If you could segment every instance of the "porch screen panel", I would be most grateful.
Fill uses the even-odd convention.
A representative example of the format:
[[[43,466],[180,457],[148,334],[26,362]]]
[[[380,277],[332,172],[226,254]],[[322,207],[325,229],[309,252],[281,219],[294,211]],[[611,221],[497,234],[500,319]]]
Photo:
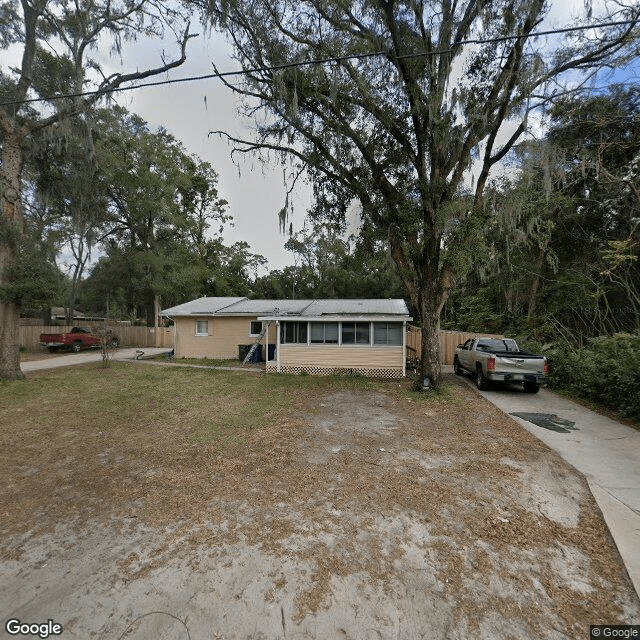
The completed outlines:
[[[356,323],[356,344],[370,344],[370,323]]]
[[[374,323],[374,345],[387,345],[387,323]]]
[[[338,334],[339,327],[338,322],[328,322],[324,323],[325,327],[325,343],[337,344],[339,335]]]
[[[342,322],[342,344],[355,344],[355,323],[351,322]]]
[[[388,323],[388,345],[401,346],[403,343],[403,323]]]
[[[281,328],[281,342],[284,344],[307,344],[307,322],[283,322]]]
[[[310,323],[310,339],[311,343],[324,343],[324,327],[323,323]]]
[[[342,322],[342,344],[370,344],[370,324],[361,322]]]
[[[385,345],[402,346],[402,323],[382,323],[378,322],[374,324],[374,345]]]
[[[310,325],[310,339],[311,343],[320,344],[320,343],[329,344],[338,344],[338,322],[312,322]]]

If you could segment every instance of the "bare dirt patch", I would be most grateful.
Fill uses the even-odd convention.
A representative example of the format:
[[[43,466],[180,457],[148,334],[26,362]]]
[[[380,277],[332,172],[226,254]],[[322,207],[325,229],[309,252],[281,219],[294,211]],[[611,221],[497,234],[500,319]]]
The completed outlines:
[[[640,622],[640,606],[584,479],[545,446],[455,378],[449,380],[454,391],[443,398],[410,394],[404,384],[235,374],[121,365],[106,374],[84,369],[84,389],[102,389],[90,406],[66,397],[71,374],[53,373],[32,380],[38,393],[0,389],[0,417],[3,422],[0,508],[3,538],[3,614],[27,620],[53,618],[65,625],[65,638],[118,638],[131,624],[127,638],[196,638],[587,638],[589,624]]]

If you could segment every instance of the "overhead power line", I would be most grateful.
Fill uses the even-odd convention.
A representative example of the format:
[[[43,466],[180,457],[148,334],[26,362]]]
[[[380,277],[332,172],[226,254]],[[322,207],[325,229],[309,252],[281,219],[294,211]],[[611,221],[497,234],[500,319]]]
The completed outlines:
[[[356,60],[389,55],[388,51],[381,50],[373,52],[354,54],[287,63],[275,65],[193,76],[147,82],[109,89],[101,89],[14,101],[0,103],[0,107],[15,106],[26,104],[92,96],[102,94],[106,95],[145,88],[214,79],[218,79],[252,74],[278,71],[292,68],[315,65],[321,65],[350,60]],[[430,57],[454,52],[455,48],[463,45],[478,44],[487,44],[581,31],[593,29],[632,25],[638,23],[636,19],[553,29],[527,34],[505,36],[489,38],[481,38],[464,40],[453,43],[452,48],[426,52],[421,52],[392,56],[396,59],[406,59]]]

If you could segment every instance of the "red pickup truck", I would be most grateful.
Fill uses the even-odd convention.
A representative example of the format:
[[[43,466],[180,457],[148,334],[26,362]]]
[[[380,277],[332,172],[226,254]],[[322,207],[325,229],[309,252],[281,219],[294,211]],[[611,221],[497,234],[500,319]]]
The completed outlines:
[[[62,334],[40,334],[40,343],[52,352],[62,349],[67,349],[76,353],[85,348],[100,348],[102,337],[94,334],[89,327],[73,327],[71,332]],[[119,342],[117,336],[111,334],[106,336],[107,345],[112,348],[117,348]]]

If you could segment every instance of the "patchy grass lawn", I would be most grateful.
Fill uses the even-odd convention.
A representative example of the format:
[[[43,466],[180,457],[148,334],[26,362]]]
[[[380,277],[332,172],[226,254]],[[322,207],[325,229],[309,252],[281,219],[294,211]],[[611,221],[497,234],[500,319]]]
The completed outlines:
[[[176,358],[174,362],[181,364],[191,364],[204,366],[223,367],[229,367],[233,366],[238,367],[242,365],[242,361],[235,359],[224,359],[202,358]]]
[[[0,593],[10,610],[35,619],[45,602],[69,603],[64,611],[72,637],[117,638],[147,611],[171,612],[189,623],[191,638],[433,638],[552,639],[588,637],[588,624],[639,622],[640,606],[584,479],[550,450],[455,377],[439,394],[413,394],[405,382],[381,382],[362,378],[262,375],[186,368],[114,363],[109,370],[91,366],[54,370],[0,387],[0,514],[6,582]],[[183,637],[185,629],[167,630],[167,617],[135,637]],[[35,601],[33,585],[46,585]]]
[[[153,521],[187,513],[184,499],[201,508],[210,498],[210,472],[269,447],[277,451],[280,443],[267,441],[274,429],[293,424],[291,409],[302,406],[314,394],[335,388],[366,388],[374,382],[360,378],[320,378],[308,376],[259,376],[240,373],[113,363],[108,370],[93,366],[67,368],[29,376],[25,381],[0,384],[0,420],[4,426],[0,433],[0,477],[7,490],[0,495],[1,532],[38,525],[54,513],[56,518],[103,513],[105,503],[125,513],[141,510]]]
[[[177,364],[185,364],[210,367],[238,367],[242,366],[242,361],[237,359],[208,358],[173,358],[171,361]],[[159,355],[148,359],[152,360],[163,361],[168,361],[167,356],[163,355]]]

